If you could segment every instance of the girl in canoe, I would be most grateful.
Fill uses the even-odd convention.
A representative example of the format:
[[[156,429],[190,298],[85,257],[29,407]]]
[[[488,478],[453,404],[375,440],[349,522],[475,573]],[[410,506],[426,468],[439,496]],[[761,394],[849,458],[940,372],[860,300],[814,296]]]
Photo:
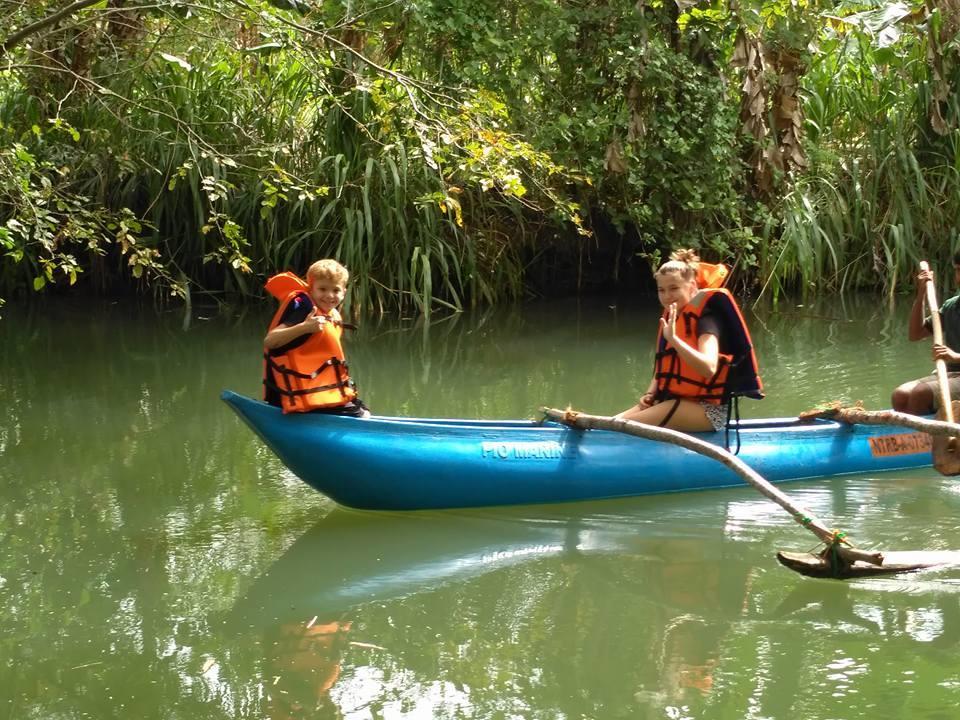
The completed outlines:
[[[764,397],[749,332],[739,309],[729,292],[721,286],[727,275],[725,266],[701,263],[695,251],[686,249],[673,252],[670,257],[655,273],[659,300],[664,309],[657,338],[654,375],[646,391],[635,406],[619,414],[618,418],[685,431],[714,431],[723,429],[730,419],[732,404],[741,394],[758,399]]]

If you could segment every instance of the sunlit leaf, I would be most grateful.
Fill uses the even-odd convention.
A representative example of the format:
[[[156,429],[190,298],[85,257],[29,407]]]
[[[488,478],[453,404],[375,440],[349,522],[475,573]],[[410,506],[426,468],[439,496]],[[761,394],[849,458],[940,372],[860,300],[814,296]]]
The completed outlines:
[[[163,52],[159,53],[161,57],[171,63],[179,66],[183,69],[189,72],[193,69],[190,63],[178,56]]]

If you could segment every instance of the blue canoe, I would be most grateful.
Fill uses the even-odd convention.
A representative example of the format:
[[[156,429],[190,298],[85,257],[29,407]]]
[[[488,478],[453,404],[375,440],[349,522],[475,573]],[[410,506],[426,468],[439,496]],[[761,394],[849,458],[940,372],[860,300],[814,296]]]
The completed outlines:
[[[277,408],[226,390],[221,396],[296,476],[342,505],[360,509],[389,510],[435,509],[566,502],[742,486],[743,479],[718,462],[680,447],[601,430],[577,430],[551,422],[375,417],[363,419],[321,414],[284,414]],[[740,458],[770,482],[776,482],[931,466],[930,436],[901,428],[845,424],[823,420],[802,423],[795,418],[743,420],[739,423]],[[723,447],[725,432],[697,434],[703,439]]]

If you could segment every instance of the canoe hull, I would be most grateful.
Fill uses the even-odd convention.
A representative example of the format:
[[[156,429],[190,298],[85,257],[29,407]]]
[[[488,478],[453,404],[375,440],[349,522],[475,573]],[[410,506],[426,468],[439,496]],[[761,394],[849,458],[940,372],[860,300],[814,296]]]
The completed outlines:
[[[277,408],[225,390],[222,397],[296,476],[342,505],[362,509],[407,510],[564,502],[739,486],[745,483],[731,470],[713,460],[683,448],[599,430],[581,431],[553,423],[393,418],[360,419],[319,414],[285,415]],[[772,483],[837,475],[931,466],[930,437],[909,430],[879,426],[849,426],[825,420],[802,424],[793,419],[741,421],[739,457]],[[697,434],[701,439],[724,446],[725,432]],[[735,445],[736,435],[731,432],[728,439]]]

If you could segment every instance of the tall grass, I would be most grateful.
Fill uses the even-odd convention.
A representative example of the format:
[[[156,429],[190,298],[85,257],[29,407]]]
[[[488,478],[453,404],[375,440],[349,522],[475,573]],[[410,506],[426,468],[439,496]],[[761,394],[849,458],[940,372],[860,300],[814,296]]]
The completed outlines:
[[[781,202],[782,234],[775,239],[767,234],[762,273],[768,290],[775,297],[787,287],[800,287],[804,293],[882,286],[890,295],[912,280],[920,258],[938,262],[946,279],[949,254],[960,246],[955,220],[960,212],[960,133],[957,129],[942,137],[931,132],[926,121],[927,79],[929,75],[922,35],[904,32],[895,59],[865,34],[850,37],[816,62],[803,80],[811,166],[797,177]]]
[[[104,291],[146,282],[129,269],[130,254],[108,217],[129,207],[145,225],[134,241],[151,269],[190,293],[257,295],[262,278],[280,270],[301,270],[318,257],[335,256],[353,273],[352,307],[422,312],[521,297],[532,267],[570,288],[585,272],[603,280],[674,243],[753,261],[765,293],[835,291],[880,286],[892,293],[912,276],[918,258],[941,261],[960,244],[953,222],[960,205],[960,136],[934,134],[926,120],[930,73],[921,28],[909,26],[894,46],[880,47],[865,29],[820,38],[822,50],[801,80],[810,166],[782,180],[779,199],[748,197],[749,171],[739,160],[738,94],[719,57],[737,27],[704,20],[684,42],[670,42],[679,26],[674,12],[620,0],[601,5],[513,4],[525,22],[503,23],[501,8],[465,4],[450,26],[445,8],[362,4],[363,23],[351,26],[350,10],[331,2],[312,17],[330,38],[338,29],[364,44],[364,56],[388,64],[400,57],[405,72],[426,82],[402,84],[394,73],[371,70],[297,14],[246,13],[240,4],[197,3],[190,18],[159,8],[143,11],[142,37],[104,42],[98,61],[76,74],[50,66],[0,74],[0,139],[23,144],[42,161],[29,178],[17,176],[10,198],[0,186],[0,225],[15,215],[20,180],[27,183],[22,204],[43,196],[44,183],[55,182],[69,201],[104,209],[67,248]],[[36,282],[47,248],[37,240],[19,265],[0,255],[0,295]],[[80,130],[77,142],[53,134],[52,119]],[[85,28],[87,41],[107,31],[93,20]],[[52,28],[43,47],[68,47]],[[69,208],[56,221],[69,226]]]
[[[280,270],[302,271],[316,258],[335,257],[350,269],[353,280],[348,302],[381,310],[391,308],[426,313],[438,305],[456,309],[523,294],[523,244],[530,233],[512,226],[544,223],[540,212],[526,218],[520,202],[494,187],[491,193],[456,168],[472,127],[458,118],[462,109],[430,108],[435,115],[452,111],[454,131],[462,131],[445,149],[439,137],[444,126],[414,113],[403,89],[381,77],[352,74],[304,51],[281,50],[255,56],[238,52],[228,41],[183,53],[189,39],[169,30],[163,41],[169,51],[179,48],[181,63],[150,53],[141,73],[125,74],[120,103],[92,91],[56,109],[71,126],[83,129],[81,140],[61,162],[69,165],[72,192],[113,209],[130,207],[149,228],[140,243],[158,250],[163,263],[194,293],[210,287],[228,293],[257,294],[263,277]],[[0,93],[0,121],[9,126],[46,128],[54,105],[28,102],[26,87]],[[90,259],[104,286],[123,284],[123,258],[112,252],[104,259]],[[446,156],[431,159],[428,145]]]

